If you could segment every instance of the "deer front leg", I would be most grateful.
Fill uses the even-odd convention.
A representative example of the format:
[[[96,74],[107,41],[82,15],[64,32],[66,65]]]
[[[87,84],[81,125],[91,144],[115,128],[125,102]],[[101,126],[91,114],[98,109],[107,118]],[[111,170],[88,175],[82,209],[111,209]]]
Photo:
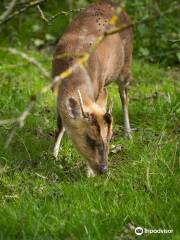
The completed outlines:
[[[88,166],[87,172],[87,176],[88,178],[93,177],[97,176],[96,175],[92,169]]]
[[[130,139],[132,139],[130,124],[129,118],[128,107],[128,90],[126,86],[121,85],[121,87],[119,87],[119,90],[122,106],[124,120],[124,124],[125,136],[126,136]]]
[[[56,133],[55,139],[55,143],[53,153],[54,157],[57,158],[58,156],[60,146],[63,135],[64,135],[65,129],[63,126],[63,124],[60,116],[58,115],[57,121],[58,129]]]

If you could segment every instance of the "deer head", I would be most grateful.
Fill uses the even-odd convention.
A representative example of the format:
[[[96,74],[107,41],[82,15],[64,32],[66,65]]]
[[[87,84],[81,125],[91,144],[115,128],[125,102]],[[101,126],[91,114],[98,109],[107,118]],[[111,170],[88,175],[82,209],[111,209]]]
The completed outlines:
[[[107,171],[108,149],[109,142],[111,138],[112,134],[112,123],[111,106],[106,110],[107,97],[107,93],[104,88],[100,93],[96,102],[91,101],[87,104],[84,104],[82,98],[81,93],[79,90],[76,98],[72,97],[68,97],[66,101],[66,108],[69,118],[68,124],[66,128],[76,148],[82,157],[83,156],[87,161],[88,165],[92,171],[95,175],[103,173]]]

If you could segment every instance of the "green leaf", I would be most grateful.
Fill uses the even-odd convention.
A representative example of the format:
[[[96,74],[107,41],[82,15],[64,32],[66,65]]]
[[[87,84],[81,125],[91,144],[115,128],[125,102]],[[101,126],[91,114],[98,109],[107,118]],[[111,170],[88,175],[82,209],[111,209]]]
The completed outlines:
[[[180,52],[177,52],[176,55],[179,62],[180,62]]]
[[[145,56],[149,56],[149,50],[146,48],[142,48],[141,46],[140,51],[141,55]]]

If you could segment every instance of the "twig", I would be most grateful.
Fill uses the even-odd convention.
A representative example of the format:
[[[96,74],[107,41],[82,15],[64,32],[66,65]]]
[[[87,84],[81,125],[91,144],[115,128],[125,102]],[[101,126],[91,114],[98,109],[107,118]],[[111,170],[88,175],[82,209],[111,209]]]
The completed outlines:
[[[34,105],[36,100],[32,97],[30,101],[30,102],[26,108],[21,114],[19,117],[5,120],[0,120],[0,126],[3,125],[10,125],[15,124],[17,127],[22,128],[24,126],[25,122],[25,121],[27,117],[30,113]],[[14,128],[8,138],[5,145],[5,149],[6,147],[7,149],[10,144],[13,138],[16,133],[16,129]]]
[[[67,16],[73,13],[74,12],[81,12],[79,11],[84,10],[84,8],[80,8],[78,9],[74,9],[67,11],[61,10],[54,15],[49,17],[48,20],[48,24],[52,24],[53,21],[58,17],[62,15]]]
[[[24,122],[27,117],[30,113],[30,112],[34,105],[35,100],[36,101],[35,97],[32,97],[29,104],[26,109],[22,112],[20,116],[16,118],[7,119],[3,120],[0,120],[0,126],[5,125],[10,125],[15,124],[19,127],[22,128],[24,126]]]
[[[41,17],[46,23],[49,23],[49,21],[46,17],[44,13],[40,7],[40,5],[37,5],[37,9],[39,10]]]
[[[72,1],[74,0],[68,0],[68,6],[70,10],[73,9],[73,2]],[[69,17],[69,22],[73,21],[72,20],[72,12],[70,12]]]
[[[33,0],[31,1],[24,7],[23,8],[13,12],[13,13],[9,15],[4,19],[2,21],[0,18],[0,25],[6,23],[16,16],[19,15],[28,10],[28,9],[40,4],[41,3],[46,1],[48,0]]]
[[[2,12],[2,15],[0,17],[0,22],[1,22],[5,21],[8,16],[9,16],[16,4],[17,0],[12,0],[9,5],[6,11],[5,10],[3,14]]]
[[[13,138],[16,133],[16,130],[15,127],[9,135],[6,141],[5,145],[5,149],[7,149],[9,146]]]
[[[18,199],[19,197],[19,195],[17,194],[13,194],[15,195],[4,195],[3,198],[6,199]]]
[[[104,33],[104,35],[105,37],[111,35],[121,32],[127,29],[128,28],[132,27],[135,25],[132,23],[128,24],[125,24],[120,27],[118,27],[114,29]]]
[[[157,92],[153,92],[155,93],[151,93],[153,94],[148,96],[142,97],[133,97],[130,99],[136,101],[143,100],[148,100],[152,99],[156,99],[161,95]]]
[[[45,176],[43,176],[43,175],[36,172],[35,171],[34,175],[42,179],[49,179]]]
[[[169,39],[171,40],[167,40],[174,43],[179,42],[180,42],[180,39]]]
[[[28,65],[27,63],[22,63],[12,64],[2,65],[4,64],[0,62],[0,70],[5,70],[11,68],[9,69],[13,68],[24,67]]]
[[[84,9],[85,8],[76,9],[72,9],[68,11],[66,11],[60,10],[59,12],[52,16],[48,17],[46,17],[43,11],[38,4],[37,8],[40,13],[40,15],[43,21],[46,21],[44,22],[48,23],[48,25],[52,24],[52,23],[58,16],[63,15],[67,16],[69,15],[71,16],[73,12],[78,12]]]
[[[0,50],[8,52],[12,53],[10,54],[18,55],[22,58],[24,59],[33,65],[36,66],[43,75],[45,77],[49,79],[50,77],[50,76],[46,69],[34,58],[29,56],[25,53],[14,48],[10,48],[0,47]]]

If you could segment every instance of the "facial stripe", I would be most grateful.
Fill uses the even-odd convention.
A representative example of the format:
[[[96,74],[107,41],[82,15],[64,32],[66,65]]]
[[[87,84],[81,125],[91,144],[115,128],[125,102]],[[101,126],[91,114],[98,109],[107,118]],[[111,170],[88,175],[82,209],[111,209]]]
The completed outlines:
[[[94,114],[92,114],[92,124],[96,126],[99,136],[100,135],[101,129],[99,124]]]
[[[106,148],[104,142],[101,144],[100,144],[98,148],[99,154],[101,157],[101,163],[106,163]]]
[[[104,115],[104,118],[108,126],[107,137],[108,138],[110,134],[111,127],[112,123],[112,118],[111,114],[107,113]]]
[[[95,150],[96,144],[95,140],[93,139],[87,135],[86,137],[86,141],[89,146],[90,146],[92,150]]]

